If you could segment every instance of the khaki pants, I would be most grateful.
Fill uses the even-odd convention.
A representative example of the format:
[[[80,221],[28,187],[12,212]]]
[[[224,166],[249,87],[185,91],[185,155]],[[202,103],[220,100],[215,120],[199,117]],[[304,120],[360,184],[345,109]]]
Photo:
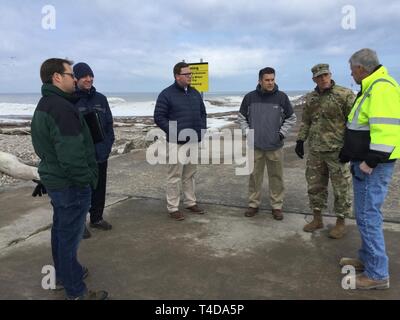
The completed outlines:
[[[196,205],[195,188],[195,183],[194,176],[197,170],[197,164],[182,164],[178,162],[177,164],[168,164],[167,186],[166,190],[167,208],[168,212],[170,213],[178,211],[179,207],[181,191],[181,184],[184,197],[184,207],[190,207]],[[173,146],[179,149],[182,145]]]
[[[264,151],[257,149],[254,150],[254,168],[253,172],[250,176],[249,183],[249,207],[258,208],[260,205],[262,184],[263,184],[264,171],[265,165],[267,166],[269,186],[269,193],[271,205],[273,209],[282,209],[284,195],[283,172],[283,148],[273,151]]]

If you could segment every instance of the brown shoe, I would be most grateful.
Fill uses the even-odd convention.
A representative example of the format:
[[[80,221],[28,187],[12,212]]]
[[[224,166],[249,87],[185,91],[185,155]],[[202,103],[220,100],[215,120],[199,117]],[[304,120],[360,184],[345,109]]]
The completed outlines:
[[[272,209],[272,214],[274,219],[277,220],[283,220],[283,214],[281,209]]]
[[[176,220],[180,221],[185,219],[185,218],[183,213],[179,211],[175,211],[175,212],[170,213],[170,217]]]
[[[187,208],[185,209],[191,212],[191,213],[198,214],[204,214],[205,212],[206,211],[200,208],[196,205],[195,205]]]
[[[339,263],[340,267],[345,267],[343,266],[349,265],[354,267],[356,271],[364,271],[364,264],[359,259],[353,258],[348,258],[345,257],[341,258]]]
[[[376,290],[389,289],[390,285],[389,283],[389,279],[379,280],[370,279],[363,274],[360,274],[356,276],[356,289],[365,290],[378,289]]]
[[[258,211],[258,208],[249,207],[246,211],[244,215],[247,217],[252,217],[256,215]]]
[[[338,217],[336,223],[336,224],[330,231],[328,235],[330,238],[334,239],[338,239],[342,238],[345,234],[345,219],[343,218]]]
[[[306,224],[303,228],[303,231],[308,232],[313,232],[316,230],[324,227],[322,218],[322,214],[321,211],[317,210],[315,210],[313,211],[314,215],[313,219],[310,223]]]

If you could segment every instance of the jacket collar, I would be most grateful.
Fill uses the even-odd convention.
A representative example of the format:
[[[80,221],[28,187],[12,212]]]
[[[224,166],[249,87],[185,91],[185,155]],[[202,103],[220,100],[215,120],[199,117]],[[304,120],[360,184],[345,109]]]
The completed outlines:
[[[320,94],[331,91],[334,87],[336,84],[334,80],[331,80],[331,87],[327,89],[322,92],[320,90],[318,86],[316,86],[314,90],[319,94]]]
[[[264,95],[272,95],[279,90],[278,86],[276,83],[273,90],[271,91],[266,91],[262,89],[260,84],[258,84],[256,88],[256,90],[259,94]]]
[[[185,92],[185,91],[184,87],[180,86],[177,82],[176,80],[174,83],[174,85],[177,89],[182,91]],[[188,84],[187,91],[190,91],[188,90],[192,87],[189,85]]]
[[[76,91],[75,92],[77,96],[81,98],[84,97],[89,97],[87,98],[94,96],[96,92],[96,88],[93,86],[88,90],[83,90],[76,87]]]
[[[53,95],[59,96],[71,102],[71,103],[75,103],[79,99],[76,95],[65,92],[60,89],[52,84],[43,84],[41,88],[41,90],[42,96],[46,97],[51,96],[55,96]]]
[[[361,92],[364,93],[370,86],[374,81],[380,78],[387,78],[388,74],[388,72],[386,68],[384,66],[380,65],[375,71],[368,76],[362,80],[361,85]]]

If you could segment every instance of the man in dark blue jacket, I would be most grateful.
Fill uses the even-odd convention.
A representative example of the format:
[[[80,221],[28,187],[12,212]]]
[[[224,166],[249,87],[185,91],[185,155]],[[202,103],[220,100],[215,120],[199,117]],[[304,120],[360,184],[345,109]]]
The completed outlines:
[[[204,103],[199,92],[190,86],[192,74],[188,64],[181,62],[174,66],[173,73],[174,73],[175,83],[162,91],[158,97],[155,108],[154,115],[154,122],[166,133],[168,144],[168,149],[177,152],[186,143],[200,142],[202,138],[202,129],[206,131],[206,119],[207,117]],[[181,182],[184,195],[184,205],[189,212],[203,215],[204,211],[197,206],[194,189],[195,183],[194,178],[197,168],[196,164],[190,163],[185,164],[178,160],[177,163],[171,163],[171,156],[168,165],[168,172],[166,196],[167,200],[167,209],[171,217],[177,220],[184,220],[184,214],[179,211],[180,193],[180,184]],[[180,133],[184,133],[187,129],[191,129],[192,134],[196,137],[196,142],[183,136],[182,140],[178,138]]]
[[[90,211],[90,227],[104,230],[110,230],[113,226],[103,219],[103,214],[105,202],[108,158],[115,140],[113,126],[113,117],[106,97],[97,91],[93,85],[94,75],[92,70],[88,64],[82,62],[75,65],[73,69],[77,82],[76,93],[80,99],[75,105],[85,118],[91,131],[92,137],[95,144],[96,158],[98,167],[99,177],[97,188],[93,190]],[[88,238],[91,236],[89,231],[85,227],[84,238]]]

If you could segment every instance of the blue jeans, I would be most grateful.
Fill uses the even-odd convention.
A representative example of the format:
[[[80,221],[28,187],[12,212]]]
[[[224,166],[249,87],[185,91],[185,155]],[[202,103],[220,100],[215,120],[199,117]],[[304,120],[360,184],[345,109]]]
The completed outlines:
[[[77,259],[77,255],[78,247],[83,235],[84,227],[87,213],[90,207],[91,199],[91,188],[89,186],[82,188],[74,187],[58,190],[47,190],[50,197],[53,208],[53,224],[51,232],[51,238],[52,252],[57,281],[62,282],[68,297],[79,297],[87,291],[86,285],[83,281],[83,269]]]
[[[354,204],[354,208],[356,219],[362,242],[359,252],[359,259],[364,263],[365,269],[364,273],[368,278],[376,280],[383,280],[389,278],[388,265],[388,258],[386,254],[383,230],[383,219],[381,207],[387,194],[388,188],[392,177],[394,166],[394,162],[390,163],[381,163],[373,170],[371,175],[365,174],[359,169],[360,161],[355,161],[351,163],[351,169],[353,176]]]

